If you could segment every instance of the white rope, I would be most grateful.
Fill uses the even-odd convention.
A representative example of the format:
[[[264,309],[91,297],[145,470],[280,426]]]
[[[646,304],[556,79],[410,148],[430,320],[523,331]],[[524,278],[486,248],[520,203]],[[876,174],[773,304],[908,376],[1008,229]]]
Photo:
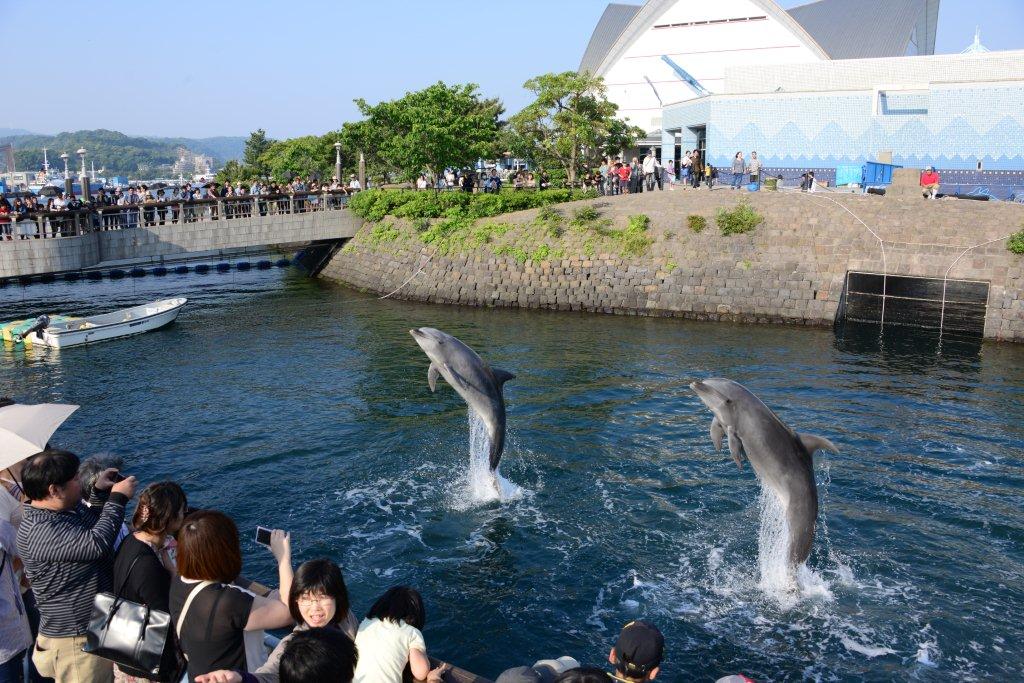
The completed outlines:
[[[887,291],[887,257],[885,249],[885,241],[866,223],[856,214],[846,206],[830,197],[825,196],[821,196],[816,192],[812,192],[806,193],[802,191],[798,193],[809,198],[822,199],[831,202],[848,213],[867,230],[872,234],[879,244],[882,258],[883,270],[883,278],[882,301],[880,316],[880,326],[884,327],[885,311]]]
[[[928,243],[902,242],[894,240],[884,240],[851,210],[844,205],[828,197],[821,196],[816,198],[824,199],[831,202],[844,209],[868,230],[879,242],[882,253],[883,263],[883,295],[882,303],[881,324],[884,325],[885,304],[887,273],[886,255],[884,247],[885,243],[913,246],[931,246],[947,248],[960,248],[959,245]],[[954,266],[969,252],[981,247],[1008,239],[1016,232],[1011,232],[1003,236],[964,248],[961,252],[950,264],[944,272],[939,332],[941,337],[944,327],[944,318],[947,299],[946,297],[949,275]],[[799,194],[814,198],[817,193],[808,193],[800,192]],[[784,190],[795,191],[795,188],[784,188]],[[833,191],[830,187],[828,191]]]
[[[1010,233],[1006,235],[968,247],[961,252],[950,264],[946,270],[943,277],[942,303],[940,317],[940,338],[944,328],[944,317],[946,305],[946,296],[949,273],[953,268],[966,254],[975,249],[981,247],[1010,238],[1014,233]]]
[[[386,295],[378,298],[380,301],[388,298],[395,294],[405,287],[415,277],[422,272],[425,267],[430,261],[433,255],[427,255],[426,259],[419,268],[396,289]]]

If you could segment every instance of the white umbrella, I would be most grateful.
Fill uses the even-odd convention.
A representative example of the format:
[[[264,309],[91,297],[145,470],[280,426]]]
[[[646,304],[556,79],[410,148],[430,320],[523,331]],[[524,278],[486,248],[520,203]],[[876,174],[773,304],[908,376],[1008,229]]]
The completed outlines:
[[[79,406],[66,404],[38,404],[34,405],[14,404],[0,408],[0,470],[9,467],[34,454],[44,450],[51,436],[56,430]]]

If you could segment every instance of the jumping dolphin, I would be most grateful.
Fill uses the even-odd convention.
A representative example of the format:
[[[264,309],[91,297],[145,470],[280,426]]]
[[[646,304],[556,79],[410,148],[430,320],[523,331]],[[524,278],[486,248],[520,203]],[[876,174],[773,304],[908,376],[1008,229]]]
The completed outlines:
[[[409,330],[412,336],[431,361],[428,371],[428,384],[433,393],[436,389],[436,382],[439,375],[450,385],[483,420],[488,432],[490,448],[489,455],[489,466],[492,474],[497,467],[504,448],[506,419],[505,406],[502,389],[505,382],[516,377],[510,372],[499,369],[493,369],[474,351],[458,339],[437,329],[427,327]]]
[[[758,477],[779,497],[785,511],[789,532],[788,560],[791,566],[796,567],[808,558],[813,541],[818,504],[812,457],[817,450],[822,449],[838,453],[838,449],[826,438],[797,433],[787,426],[759,399],[742,385],[728,379],[715,378],[691,383],[690,387],[714,415],[711,427],[711,436],[717,450],[721,450],[722,438],[726,437],[732,457],[742,471],[742,456],[746,456]]]

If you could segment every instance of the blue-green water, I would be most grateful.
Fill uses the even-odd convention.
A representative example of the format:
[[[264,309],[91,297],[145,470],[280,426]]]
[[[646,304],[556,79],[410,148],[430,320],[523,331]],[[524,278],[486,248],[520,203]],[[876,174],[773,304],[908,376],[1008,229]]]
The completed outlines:
[[[624,621],[642,615],[660,624],[668,640],[666,680],[705,680],[739,670],[761,679],[1018,679],[1024,664],[1024,347],[998,345],[937,347],[926,340],[855,335],[837,337],[832,331],[599,316],[435,307],[378,299],[277,271],[0,289],[0,320],[46,312],[93,313],[183,292],[192,300],[173,327],[143,336],[60,352],[2,352],[0,390],[24,401],[66,401],[82,405],[54,440],[84,455],[110,450],[125,456],[140,479],[183,478],[192,503],[227,510],[248,538],[257,523],[291,529],[297,561],[327,555],[342,563],[357,612],[364,611],[382,590],[401,581],[419,587],[428,602],[427,644],[432,653],[490,677],[511,666],[562,654],[600,664]],[[746,384],[793,427],[833,439],[843,452],[817,457],[821,509],[809,588],[795,596],[758,586],[759,487],[749,467],[740,473],[727,453],[715,453],[707,433],[711,416],[687,387],[692,378],[724,375]],[[501,471],[522,493],[506,502],[475,502],[468,483],[469,431],[465,405],[446,385],[429,394],[426,359],[406,331],[426,324],[460,336],[491,362],[519,375],[506,385],[509,437]],[[246,573],[270,582],[274,579],[269,553],[246,540]]]

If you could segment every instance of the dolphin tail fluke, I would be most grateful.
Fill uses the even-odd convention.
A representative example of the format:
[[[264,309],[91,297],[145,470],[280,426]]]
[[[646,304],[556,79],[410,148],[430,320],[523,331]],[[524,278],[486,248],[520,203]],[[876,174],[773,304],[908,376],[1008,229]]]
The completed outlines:
[[[436,386],[438,377],[440,376],[440,372],[436,365],[432,362],[428,369],[428,383],[430,390],[432,393],[436,391]]]
[[[789,562],[791,566],[796,567],[805,562],[810,554],[815,534],[815,527],[817,511],[817,499],[798,502],[792,501],[786,510],[786,514],[789,536]]]
[[[797,436],[803,446],[812,457],[817,450],[826,450],[835,453],[839,453],[838,449],[832,442],[825,438],[813,435],[797,433]]]
[[[504,439],[503,435],[493,435],[490,440],[489,461],[489,467],[492,473],[494,472],[498,466],[503,450],[503,443]]]

